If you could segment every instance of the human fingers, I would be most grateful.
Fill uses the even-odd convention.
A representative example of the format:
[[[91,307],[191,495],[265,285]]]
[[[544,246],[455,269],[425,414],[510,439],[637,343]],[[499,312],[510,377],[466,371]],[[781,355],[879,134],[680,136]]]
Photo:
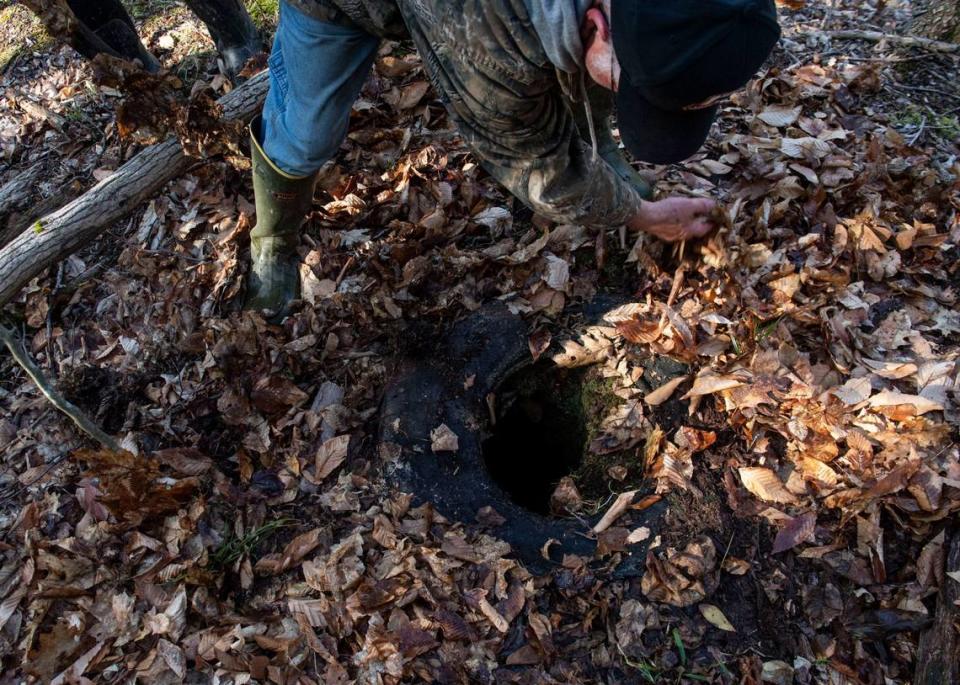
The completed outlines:
[[[709,214],[719,205],[715,200],[708,198],[697,198],[695,201],[695,213],[700,214]]]
[[[685,238],[702,237],[714,229],[714,224],[709,218],[703,217],[690,222],[684,227]]]

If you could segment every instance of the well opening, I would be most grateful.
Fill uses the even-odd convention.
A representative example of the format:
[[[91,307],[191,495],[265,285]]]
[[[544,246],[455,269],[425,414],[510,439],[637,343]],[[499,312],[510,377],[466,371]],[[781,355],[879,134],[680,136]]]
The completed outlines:
[[[550,514],[550,497],[562,477],[570,475],[579,481],[585,467],[589,466],[588,444],[594,432],[598,416],[604,414],[611,404],[619,401],[612,393],[608,383],[592,368],[567,369],[558,367],[548,360],[523,368],[505,381],[498,390],[494,404],[495,420],[489,428],[490,433],[483,445],[483,455],[487,469],[494,481],[504,489],[515,503],[531,511],[543,514]]]

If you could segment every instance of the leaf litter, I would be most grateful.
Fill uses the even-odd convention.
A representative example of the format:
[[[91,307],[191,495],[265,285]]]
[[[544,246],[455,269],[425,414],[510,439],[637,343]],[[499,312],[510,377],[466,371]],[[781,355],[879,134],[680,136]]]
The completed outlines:
[[[721,231],[677,254],[643,237],[625,248],[620,276],[594,257],[595,235],[581,227],[549,225],[515,204],[474,162],[433,95],[415,57],[387,43],[354,111],[349,138],[324,174],[302,248],[305,304],[280,327],[236,311],[253,208],[249,183],[222,131],[203,131],[205,82],[182,117],[195,153],[211,160],[166,187],[132,223],[67,260],[60,276],[35,280],[11,309],[24,320],[29,349],[128,451],[90,451],[7,360],[0,363],[0,437],[4,438],[0,624],[6,674],[49,683],[116,678],[171,682],[200,677],[235,683],[614,682],[690,677],[713,682],[910,682],[919,633],[932,617],[939,588],[958,579],[943,568],[946,529],[960,506],[956,289],[960,229],[956,150],[918,143],[876,108],[892,70],[880,57],[812,59],[828,39],[821,27],[862,24],[866,7],[844,3],[785,12],[785,49],[763,75],[725,104],[706,150],[685,165],[657,171],[659,188],[724,198]],[[611,497],[598,508],[601,559],[567,557],[547,576],[534,578],[484,526],[500,514],[480,511],[476,522],[455,522],[383,483],[384,456],[373,447],[378,400],[396,356],[427,347],[451,320],[496,298],[529,321],[531,357],[598,367],[618,398],[591,447],[624,462],[609,469]],[[5,163],[71,162],[90,182],[117,166],[131,143],[110,130],[147,124],[110,119],[117,91],[94,85],[88,68],[62,49],[22,59],[4,83],[64,120],[4,101],[0,114]],[[609,575],[629,543],[653,539],[641,577],[626,582]],[[604,290],[631,298],[588,325],[576,311]],[[553,497],[557,515],[578,515],[590,504],[568,478]],[[670,508],[662,531],[638,527],[630,517],[661,496]],[[451,459],[460,447],[455,432],[439,424],[425,448]],[[688,369],[672,377],[647,379],[644,361],[664,355]],[[642,493],[625,474],[636,469],[646,476]]]

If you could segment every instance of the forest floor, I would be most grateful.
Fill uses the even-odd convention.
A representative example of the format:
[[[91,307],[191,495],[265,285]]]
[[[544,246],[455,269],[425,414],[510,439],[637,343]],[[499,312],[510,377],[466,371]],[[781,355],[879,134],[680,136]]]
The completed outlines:
[[[725,103],[706,147],[686,164],[645,169],[660,193],[717,197],[724,205],[721,230],[699,243],[676,246],[545,222],[533,216],[485,174],[462,144],[408,46],[386,43],[352,114],[350,134],[323,175],[302,244],[304,301],[280,326],[240,310],[254,203],[250,179],[238,160],[201,161],[128,219],[34,282],[7,309],[41,368],[129,452],[102,452],[53,409],[7,353],[0,354],[0,682],[67,682],[480,683],[912,683],[919,638],[956,575],[943,571],[960,501],[958,358],[960,351],[960,105],[958,56],[832,37],[835,30],[902,31],[910,16],[908,3],[839,1],[782,11],[784,38],[762,75]],[[528,323],[531,353],[568,366],[591,365],[608,393],[587,450],[612,455],[602,484],[565,482],[553,501],[574,514],[606,511],[629,483],[644,483],[636,503],[602,533],[598,559],[569,556],[546,575],[532,575],[486,527],[491,514],[456,522],[388,485],[376,418],[385,386],[404,354],[424,352],[462,316],[492,302],[503,303]],[[139,149],[135,137],[120,138],[114,112],[125,94],[95,82],[92,69],[71,50],[50,43],[22,7],[0,3],[0,185],[39,167],[31,207],[56,207],[111,173]],[[188,92],[229,90],[203,28],[182,6],[160,2],[138,9],[144,41]],[[641,387],[639,371],[651,354],[677,359],[689,372],[655,388]],[[647,535],[654,541],[642,578],[620,579],[610,571]],[[642,531],[633,520],[652,493],[670,507],[661,530]],[[586,323],[582,311],[600,293],[625,301],[600,325]]]

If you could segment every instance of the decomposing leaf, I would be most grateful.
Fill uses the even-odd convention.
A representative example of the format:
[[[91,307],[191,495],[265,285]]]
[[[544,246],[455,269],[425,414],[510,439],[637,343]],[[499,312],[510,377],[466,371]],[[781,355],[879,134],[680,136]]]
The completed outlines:
[[[567,476],[560,480],[550,497],[550,508],[555,514],[575,513],[581,509],[583,505],[582,498],[574,480],[571,477]]]
[[[777,535],[773,547],[773,553],[776,554],[788,550],[812,539],[816,524],[816,514],[812,512],[806,512],[794,517],[783,526]]]
[[[652,551],[647,554],[646,571],[641,582],[641,591],[652,600],[682,607],[689,606],[702,600],[714,586],[716,578],[712,575],[716,564],[716,548],[709,538],[702,536],[690,542],[682,552],[669,548],[663,557],[659,557]]]
[[[434,453],[445,452],[455,452],[459,450],[459,439],[455,432],[445,424],[441,424],[436,428],[431,431],[431,448]]]

